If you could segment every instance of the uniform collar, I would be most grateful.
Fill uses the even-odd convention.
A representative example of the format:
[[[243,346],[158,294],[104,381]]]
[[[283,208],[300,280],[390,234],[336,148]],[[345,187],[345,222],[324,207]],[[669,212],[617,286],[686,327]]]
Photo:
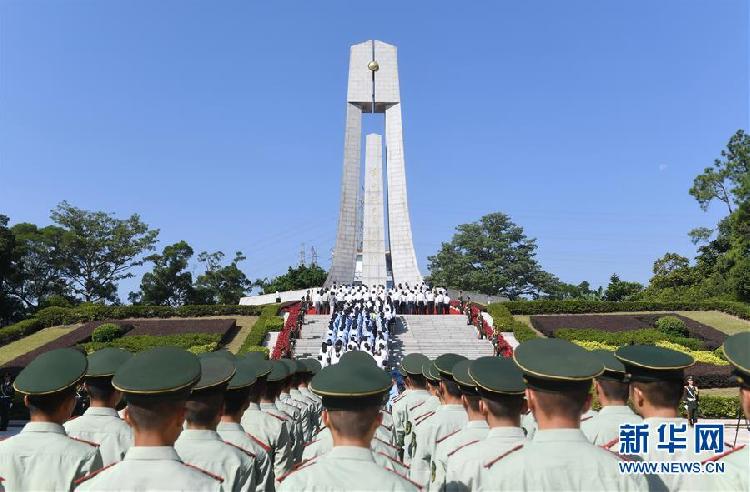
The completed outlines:
[[[488,423],[484,420],[471,420],[473,421],[468,421],[465,426],[466,429],[489,429],[489,427]]]
[[[571,429],[568,428],[564,429],[559,429],[537,430],[534,436],[534,442],[584,442],[589,443],[588,440],[580,429]]]
[[[261,409],[260,404],[255,402],[250,402],[248,407],[247,410],[258,411]]]
[[[217,432],[226,431],[236,431],[245,432],[243,427],[239,423],[233,422],[220,422],[217,427]]]
[[[687,419],[680,417],[669,418],[665,417],[650,417],[648,418],[644,418],[643,421],[644,424],[649,423],[647,424],[658,423],[675,423],[680,424],[687,423]]]
[[[64,428],[59,424],[51,422],[28,422],[21,431],[21,433],[27,432],[31,432],[54,433],[59,434],[66,435]]]
[[[92,415],[95,416],[107,416],[120,418],[116,410],[112,408],[106,407],[89,407],[84,413],[83,415],[88,416]]]
[[[262,402],[259,404],[259,408],[262,409],[277,409],[277,407],[275,403],[273,402]]]
[[[486,439],[497,438],[514,438],[523,439],[525,436],[523,429],[520,427],[505,426],[501,427],[495,427],[490,429]]]
[[[334,446],[327,454],[326,456],[332,458],[334,461],[343,459],[361,461],[367,461],[374,462],[372,451],[370,448],[359,447],[355,446]]]
[[[179,440],[199,440],[212,441],[221,440],[221,439],[217,432],[212,430],[205,430],[185,429],[180,433]]]
[[[181,461],[173,446],[132,446],[127,451],[123,459],[127,461],[138,460],[148,461],[155,460],[160,460]]]
[[[465,410],[463,406],[459,404],[447,404],[445,405],[441,405],[442,412],[443,411],[447,411],[456,412],[460,411],[465,413]]]
[[[615,405],[611,406],[603,406],[599,411],[598,415],[614,415],[633,414],[632,409],[626,405]]]

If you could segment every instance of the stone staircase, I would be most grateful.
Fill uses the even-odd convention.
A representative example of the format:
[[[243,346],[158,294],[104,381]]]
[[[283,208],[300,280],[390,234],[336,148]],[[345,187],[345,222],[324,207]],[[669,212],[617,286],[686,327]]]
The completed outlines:
[[[437,315],[433,316],[417,315],[404,315],[397,318],[396,327],[391,342],[391,363],[396,364],[409,352],[419,352],[431,358],[449,352],[460,354],[473,359],[478,357],[492,355],[493,349],[490,340],[478,340],[476,328],[467,325],[465,317],[461,315]],[[301,338],[296,341],[295,357],[316,357],[324,339],[329,319],[329,315],[306,315]]]

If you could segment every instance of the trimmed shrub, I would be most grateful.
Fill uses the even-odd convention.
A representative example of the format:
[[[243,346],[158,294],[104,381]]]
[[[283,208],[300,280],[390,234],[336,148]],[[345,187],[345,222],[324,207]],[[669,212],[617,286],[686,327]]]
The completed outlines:
[[[685,323],[680,319],[674,316],[664,316],[655,321],[655,327],[659,330],[669,335],[681,337],[688,337],[689,333]]]
[[[717,300],[713,301],[691,302],[628,301],[619,302],[605,301],[571,300],[560,301],[546,300],[539,300],[535,301],[509,301],[502,303],[512,314],[517,315],[600,313],[617,312],[654,311],[706,311],[715,310],[724,312],[741,318],[750,320],[750,305],[741,302]]]
[[[698,404],[698,415],[702,418],[727,418],[736,419],[740,411],[740,405],[739,396],[732,397],[728,397],[709,395],[701,395]],[[686,410],[684,404],[680,404],[680,410],[684,418],[687,416]]]
[[[645,329],[616,332],[608,332],[595,329],[566,329],[560,329],[555,332],[555,337],[573,341],[577,340],[584,341],[594,341],[614,346],[618,346],[630,344],[654,344],[661,341],[669,341],[683,346],[692,350],[700,350],[702,345],[700,340],[690,338],[670,336],[656,329]]]
[[[505,305],[501,303],[493,303],[486,306],[487,311],[493,319],[493,324],[496,331],[512,331],[519,342],[526,341],[538,337],[538,334],[526,324],[513,318],[513,316]]]
[[[187,350],[197,355],[199,354],[216,351],[218,344],[213,342],[212,343],[200,345],[190,346]]]
[[[68,308],[59,306],[51,306],[38,311],[35,316],[44,326],[50,326],[71,324],[76,322],[75,318],[72,315],[72,308]]]
[[[268,332],[275,331],[282,331],[284,324],[283,318],[277,315],[283,304],[263,305],[258,319],[243,342],[237,354],[241,354],[252,351],[262,351],[261,349],[266,348],[262,344]]]
[[[539,335],[530,327],[526,323],[516,320],[514,320],[512,324],[512,330],[516,338],[519,343],[532,339],[539,338]]]
[[[596,341],[578,340],[573,340],[572,342],[590,351],[597,350],[615,351],[619,347]]]
[[[91,337],[92,342],[109,342],[122,336],[125,332],[124,328],[114,323],[106,323],[97,327],[92,334]]]
[[[261,346],[250,346],[245,348],[247,349],[243,352],[245,353],[256,352],[261,352],[265,355],[265,359],[269,359],[270,354],[270,350],[269,347]]]
[[[156,347],[167,346],[175,346],[186,349],[198,346],[205,346],[213,344],[214,348],[217,346],[220,340],[220,335],[215,334],[195,333],[185,333],[187,334],[161,336],[141,335],[131,336],[118,338],[109,342],[92,342],[81,344],[87,354],[106,347],[116,347],[125,349],[132,352],[138,352]]]
[[[656,342],[656,345],[662,347],[682,352],[692,356],[696,362],[704,363],[719,366],[728,366],[729,363],[716,355],[713,351],[691,350],[687,349],[683,346],[678,344],[666,341]]]
[[[32,319],[23,320],[0,329],[0,345],[4,345],[20,339],[44,328],[44,325],[37,318],[30,318]]]

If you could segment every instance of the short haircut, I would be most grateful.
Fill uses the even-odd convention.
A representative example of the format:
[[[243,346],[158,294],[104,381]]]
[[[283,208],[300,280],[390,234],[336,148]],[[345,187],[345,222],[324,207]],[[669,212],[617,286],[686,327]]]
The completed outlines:
[[[41,413],[44,414],[50,414],[56,412],[61,405],[68,399],[74,397],[76,390],[76,386],[72,386],[61,391],[53,393],[41,395],[28,395],[28,409],[31,414]]]
[[[266,399],[273,400],[278,396],[285,385],[285,379],[280,381],[267,381],[264,390],[264,396]]]
[[[407,373],[407,378],[410,382],[411,385],[417,388],[426,388],[427,381],[425,377],[421,374],[413,374]]]
[[[371,429],[373,423],[381,409],[376,406],[369,406],[356,410],[328,410],[331,427],[339,434],[343,437],[351,439],[360,439],[366,437],[367,432]]]
[[[245,405],[249,400],[251,387],[239,389],[225,392],[225,406],[224,413],[228,415],[232,415],[237,413],[242,410]]]
[[[596,379],[597,382],[603,393],[608,399],[618,401],[627,401],[629,396],[629,384],[622,382],[609,379]]]
[[[539,406],[539,411],[546,415],[564,416],[570,419],[580,419],[584,407],[589,396],[589,387],[582,386],[579,388],[571,388],[564,391],[544,391],[536,389],[532,389]]]
[[[463,395],[459,386],[455,381],[447,379],[442,379],[441,382],[442,382],[447,393],[451,396],[455,398],[459,398]]]
[[[107,377],[108,378],[89,378],[85,380],[85,389],[91,399],[100,401],[107,400],[111,397],[115,390],[111,383],[111,378]]]
[[[225,399],[223,392],[215,391],[209,392],[201,392],[190,396],[185,405],[186,411],[186,419],[188,423],[204,426],[209,425],[214,422],[219,415],[223,403]]]
[[[480,398],[478,395],[472,394],[463,393],[462,396],[467,400],[469,408],[473,411],[476,412],[480,411],[479,410],[479,406]]]
[[[485,394],[481,396],[490,414],[494,417],[507,419],[520,417],[524,402],[524,394],[514,395],[503,395],[495,394],[489,395]]]
[[[163,428],[171,417],[177,412],[184,408],[186,395],[171,397],[173,398],[165,397],[153,398],[132,396],[126,395],[127,407],[127,413],[137,429],[144,430],[157,430]]]
[[[639,388],[643,393],[645,398],[651,405],[661,408],[678,408],[683,392],[683,383],[679,380],[665,380],[663,381],[646,382],[636,381],[630,383],[635,387]]]

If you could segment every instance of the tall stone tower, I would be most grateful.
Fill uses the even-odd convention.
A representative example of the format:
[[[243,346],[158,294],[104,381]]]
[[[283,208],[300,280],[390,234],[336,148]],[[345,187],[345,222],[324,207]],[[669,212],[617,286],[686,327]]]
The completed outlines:
[[[349,70],[343,169],[338,227],[333,260],[325,285],[360,282],[368,285],[405,284],[413,285],[422,281],[414,251],[408,207],[396,47],[376,40],[351,46]],[[383,195],[383,155],[382,135],[368,134],[365,145],[364,203],[360,210],[360,196],[362,125],[362,112],[385,114],[385,171],[388,194]],[[362,243],[360,248],[357,240],[359,223],[362,227]],[[384,201],[388,216],[388,228],[384,222]],[[357,220],[361,209],[362,221]]]

